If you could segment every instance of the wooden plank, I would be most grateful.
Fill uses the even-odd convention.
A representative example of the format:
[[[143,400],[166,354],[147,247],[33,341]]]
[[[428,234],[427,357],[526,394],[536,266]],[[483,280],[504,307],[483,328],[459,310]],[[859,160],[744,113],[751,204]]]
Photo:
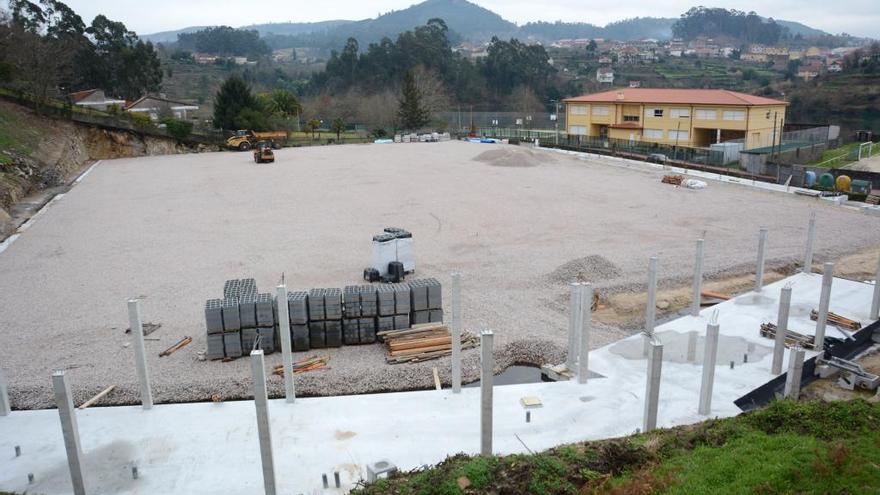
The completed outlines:
[[[437,350],[451,350],[451,343],[449,344],[415,349],[396,351],[391,351],[391,356],[402,356],[418,354],[425,352]]]
[[[441,384],[437,367],[433,367],[433,376],[436,390],[441,390],[442,388]]]
[[[445,344],[451,344],[452,340],[451,336],[446,336],[446,337],[423,339],[415,341],[403,342],[399,343],[395,342],[389,343],[389,346],[392,351],[417,348]]]
[[[729,300],[733,297],[724,293],[707,290],[701,290],[701,296],[711,298],[722,300]]]
[[[77,408],[81,410],[89,407],[94,404],[102,398],[106,396],[113,391],[116,387],[116,385],[111,385],[100,392],[91,398],[86,401]]]

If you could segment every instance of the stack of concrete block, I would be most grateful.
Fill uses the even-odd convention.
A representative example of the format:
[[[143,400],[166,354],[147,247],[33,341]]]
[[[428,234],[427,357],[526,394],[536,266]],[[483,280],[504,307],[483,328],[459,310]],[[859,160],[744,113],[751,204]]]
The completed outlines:
[[[343,342],[343,329],[342,325],[343,309],[342,291],[337,288],[320,288],[310,290],[307,297],[309,340],[309,348],[340,347]]]
[[[205,305],[205,310],[207,334],[207,352],[206,354],[208,359],[222,359],[225,355],[223,340],[223,336],[222,299],[209,299]]]
[[[370,285],[363,285],[359,286],[347,286],[344,290],[345,297],[344,301],[343,340],[346,345],[368,344],[376,342],[376,334],[378,311],[378,300],[377,287]]]
[[[275,352],[275,330],[274,301],[271,294],[258,294],[254,278],[226,280],[223,289],[223,299],[211,299],[206,302],[205,311],[207,334],[207,355],[209,359],[233,358],[240,357],[253,349],[258,341],[261,348],[268,353]]]
[[[410,323],[413,325],[427,323],[443,322],[442,297],[442,288],[440,282],[433,278],[426,279],[418,279],[408,282],[411,293],[411,304]]]
[[[293,351],[305,351],[310,350],[309,315],[308,292],[302,291],[288,292],[288,307],[290,323],[292,347]]]

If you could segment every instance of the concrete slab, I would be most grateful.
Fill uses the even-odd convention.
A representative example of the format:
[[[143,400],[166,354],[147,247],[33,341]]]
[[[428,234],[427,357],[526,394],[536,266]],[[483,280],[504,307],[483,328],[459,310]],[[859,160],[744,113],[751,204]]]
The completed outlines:
[[[279,399],[269,403],[279,493],[322,493],[321,474],[340,471],[342,488],[332,493],[346,493],[360,478],[366,478],[365,464],[385,458],[405,470],[442,461],[446,456],[461,452],[476,454],[480,448],[480,389],[464,387],[459,395],[446,390],[297,399],[294,405]],[[148,411],[132,406],[95,408],[77,411],[87,484],[93,494],[176,493],[257,493],[262,487],[259,444],[253,402],[249,401],[159,405]],[[494,388],[494,454],[524,453],[523,443],[536,452],[562,443],[627,435],[641,427],[647,363],[642,356],[642,335],[635,335],[591,352],[591,370],[605,376],[580,385],[576,381],[500,386]],[[699,356],[694,362],[675,357],[687,353],[687,339],[673,338],[689,331],[704,335],[710,313],[717,310],[721,337],[744,347],[772,346],[772,341],[759,336],[759,324],[775,319],[779,290],[785,283],[793,283],[790,328],[809,335],[815,326],[809,319],[809,310],[818,304],[822,275],[800,274],[767,286],[762,296],[750,293],[701,311],[698,317],[688,316],[657,326],[655,334],[665,346],[658,419],[660,428],[705,420],[697,411],[702,370]],[[54,410],[15,411],[0,421],[0,450],[9,459],[0,464],[0,490],[66,495],[71,489],[58,415]],[[717,362],[711,416],[725,417],[740,413],[732,401],[772,378],[770,352],[730,369],[727,362]],[[872,285],[835,278],[831,311],[866,322],[872,291]],[[539,397],[544,407],[531,411],[531,422],[525,423],[521,398],[528,396]],[[139,479],[131,480],[130,465],[138,465]],[[23,455],[13,459],[14,445],[22,445]],[[407,411],[388,422],[389,411]],[[35,485],[27,485],[27,473],[35,473]],[[842,336],[832,327],[828,327],[828,336]],[[807,350],[806,359],[816,354]]]

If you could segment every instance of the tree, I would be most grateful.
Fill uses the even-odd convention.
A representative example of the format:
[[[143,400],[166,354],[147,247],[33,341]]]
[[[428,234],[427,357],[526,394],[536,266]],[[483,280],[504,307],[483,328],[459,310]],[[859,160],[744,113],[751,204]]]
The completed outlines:
[[[337,118],[332,121],[331,126],[331,130],[336,133],[337,139],[337,143],[340,139],[341,133],[345,131],[346,125],[345,121],[341,118]]]
[[[320,128],[321,122],[317,119],[311,119],[306,122],[306,128],[311,132],[313,141],[315,138],[315,132]]]
[[[11,76],[19,88],[30,93],[38,110],[43,106],[48,98],[50,90],[59,86],[68,87],[73,78],[74,68],[72,61],[74,54],[88,42],[85,36],[85,25],[80,17],[64,3],[54,0],[41,0],[37,3],[26,0],[10,0],[9,4],[12,20],[5,28],[8,46],[14,48],[3,50],[2,56],[10,69]]]
[[[251,124],[253,113],[245,114],[246,119],[239,119],[245,109],[262,111],[259,104],[248,86],[240,76],[232,75],[223,82],[214,99],[214,107],[213,124],[215,128],[230,130],[244,128],[251,128],[241,126],[241,120],[247,120]]]
[[[423,106],[421,93],[418,88],[413,71],[410,70],[405,73],[401,97],[399,103],[398,117],[403,128],[412,131],[417,131],[426,125],[429,121],[429,113]]]
[[[302,106],[296,96],[289,91],[282,89],[276,89],[270,93],[261,95],[264,108],[272,114],[286,118],[296,117],[302,113]]]
[[[258,57],[268,55],[271,51],[266,43],[260,37],[258,32],[254,30],[236,29],[228,26],[208,27],[208,28],[190,33],[184,33],[178,34],[178,47],[182,49],[227,56],[235,56]]]

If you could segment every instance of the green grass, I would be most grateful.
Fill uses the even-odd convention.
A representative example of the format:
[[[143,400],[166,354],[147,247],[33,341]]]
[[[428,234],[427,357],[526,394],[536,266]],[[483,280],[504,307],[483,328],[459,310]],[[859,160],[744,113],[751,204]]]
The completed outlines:
[[[0,109],[0,150],[7,150],[25,155],[29,155],[32,151],[32,147],[38,139],[36,139],[19,118],[11,112],[7,112]],[[11,163],[11,157],[4,153],[0,153],[0,165]]]
[[[855,162],[858,155],[858,149],[861,143],[857,142],[853,142],[837,148],[825,150],[820,158],[811,165],[822,165],[829,168],[837,168]],[[875,154],[878,150],[878,146],[875,144]]]
[[[742,493],[853,494],[880,493],[880,405],[861,401],[830,403],[799,403],[780,400],[761,410],[722,420],[711,420],[691,426],[660,430],[624,438],[561,446],[535,455],[514,455],[488,458],[457,455],[430,469],[401,474],[353,491],[357,494],[460,495],[471,493],[525,493],[537,495],[568,494],[738,494]]]

